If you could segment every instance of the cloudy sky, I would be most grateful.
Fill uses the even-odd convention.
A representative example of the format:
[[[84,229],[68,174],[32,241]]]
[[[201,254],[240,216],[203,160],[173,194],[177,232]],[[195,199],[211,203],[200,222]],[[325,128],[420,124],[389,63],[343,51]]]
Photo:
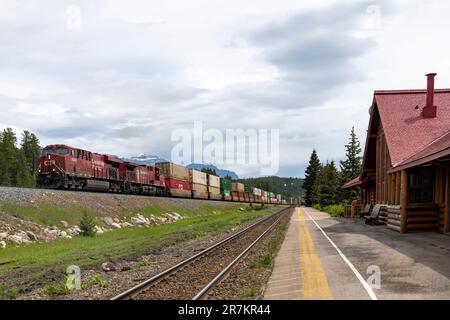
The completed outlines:
[[[450,43],[448,39],[450,2],[437,0],[341,1],[255,0],[163,0],[32,1],[0,0],[0,128],[11,127],[17,131],[28,129],[36,133],[43,144],[64,143],[99,152],[127,156],[143,153],[169,158],[173,144],[171,134],[177,128],[191,129],[195,120],[202,121],[206,129],[263,128],[280,130],[280,168],[278,174],[282,176],[302,176],[312,148],[316,148],[322,160],[341,160],[344,154],[344,146],[353,124],[363,145],[368,121],[368,112],[374,89],[425,88],[425,72],[438,72],[437,87],[450,87]],[[259,175],[258,166],[227,166],[242,176]]]

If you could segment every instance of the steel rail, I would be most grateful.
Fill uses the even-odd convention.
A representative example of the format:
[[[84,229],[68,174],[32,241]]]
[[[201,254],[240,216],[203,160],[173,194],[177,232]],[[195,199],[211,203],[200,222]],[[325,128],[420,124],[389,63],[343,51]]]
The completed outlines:
[[[209,283],[191,300],[199,300],[203,298],[208,291],[218,283],[219,283],[224,276],[243,258],[244,258],[251,249],[268,233],[278,224],[282,217],[281,212],[280,215],[276,221],[272,224],[255,240],[244,250],[226,267]]]
[[[144,281],[121,293],[111,298],[110,300],[124,300],[133,296],[137,294],[144,289],[157,282],[175,273],[183,267],[187,265],[201,257],[206,255],[211,252],[215,249],[223,245],[253,229],[261,224],[278,215],[282,215],[286,211],[291,209],[291,207],[288,207],[277,212],[265,218],[261,219],[255,223],[234,234],[205,249],[158,274]]]

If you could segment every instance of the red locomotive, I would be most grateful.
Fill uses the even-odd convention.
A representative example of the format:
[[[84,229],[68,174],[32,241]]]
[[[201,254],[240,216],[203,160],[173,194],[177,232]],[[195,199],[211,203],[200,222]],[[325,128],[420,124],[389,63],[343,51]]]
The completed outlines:
[[[165,177],[160,172],[160,168],[144,165],[140,165],[133,163],[123,161],[113,156],[103,155],[65,145],[51,145],[44,148],[41,156],[38,160],[39,164],[38,185],[43,187],[52,188],[83,190],[91,190],[143,194],[164,195],[168,193],[165,184]]]

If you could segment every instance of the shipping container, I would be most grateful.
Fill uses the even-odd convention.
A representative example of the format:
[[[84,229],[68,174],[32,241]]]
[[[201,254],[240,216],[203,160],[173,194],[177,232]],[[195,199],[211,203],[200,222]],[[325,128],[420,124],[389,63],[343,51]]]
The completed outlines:
[[[245,192],[245,188],[244,184],[240,183],[232,183],[232,191],[237,192],[243,193]]]
[[[253,187],[246,185],[245,184],[244,191],[245,193],[252,194],[253,192]]]
[[[169,190],[171,195],[177,197],[191,197],[191,190],[190,185],[188,181],[174,179],[172,178],[166,178],[165,181],[166,185]]]
[[[240,201],[239,198],[239,193],[234,191],[231,193],[232,201],[236,202]]]
[[[193,169],[189,169],[189,181],[193,184],[200,184],[206,186],[207,184],[207,174],[203,172]]]
[[[166,185],[169,189],[175,189],[191,191],[191,189],[190,185],[188,181],[180,180],[171,178],[167,178],[165,179]]]
[[[192,196],[193,198],[202,199],[208,199],[208,190],[207,186],[202,184],[193,183],[191,184],[192,188]]]
[[[209,194],[209,199],[216,200],[218,200],[222,199],[222,194],[221,196],[220,188],[213,187],[209,186],[208,188]]]
[[[186,167],[176,164],[169,162],[162,162],[157,164],[157,165],[161,170],[164,175],[168,178],[170,178],[180,180],[189,181],[189,171]]]
[[[253,188],[253,194],[256,196],[261,196],[261,192],[262,190],[258,188]]]
[[[231,181],[226,179],[221,178],[220,181],[220,185],[221,193],[226,196],[231,196],[231,191],[232,193],[231,186]]]
[[[209,174],[207,175],[208,185],[215,188],[219,188],[220,190],[220,179],[219,177],[214,175]]]

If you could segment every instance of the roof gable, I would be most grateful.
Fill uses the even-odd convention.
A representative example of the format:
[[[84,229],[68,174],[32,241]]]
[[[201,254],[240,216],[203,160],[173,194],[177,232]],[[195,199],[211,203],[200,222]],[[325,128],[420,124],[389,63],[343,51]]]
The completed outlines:
[[[393,167],[399,166],[402,162],[414,156],[449,132],[450,128],[450,89],[435,90],[435,103],[437,106],[437,118],[424,118],[422,115],[422,109],[426,103],[426,90],[375,91],[374,105],[372,109],[378,109],[381,121],[385,134],[388,147],[392,162]]]

